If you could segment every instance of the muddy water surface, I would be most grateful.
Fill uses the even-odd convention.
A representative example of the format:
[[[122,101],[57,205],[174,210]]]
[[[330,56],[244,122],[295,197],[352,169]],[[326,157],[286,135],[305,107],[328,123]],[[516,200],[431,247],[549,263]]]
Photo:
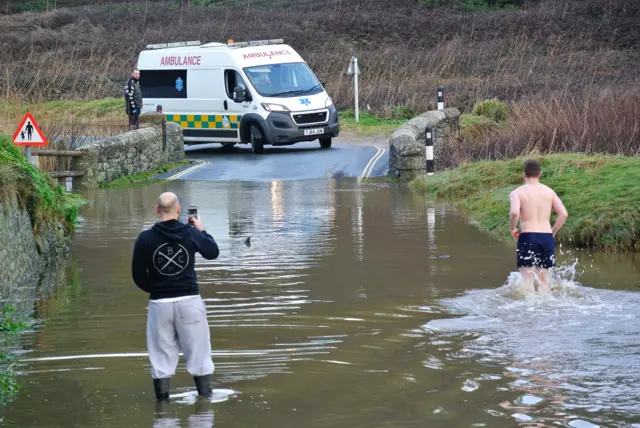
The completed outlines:
[[[3,426],[20,427],[383,427],[640,426],[640,265],[633,257],[596,255],[583,251],[559,254],[566,271],[554,297],[522,296],[508,278],[515,264],[513,244],[498,242],[471,227],[448,206],[428,204],[423,198],[384,182],[318,181],[266,183],[174,182],[135,189],[95,191],[87,196],[96,201],[82,209],[83,220],[74,244],[74,262],[78,271],[72,300],[48,314],[43,328],[24,337],[25,360],[19,366],[22,389],[14,402],[2,411]],[[154,400],[145,343],[146,297],[130,280],[131,250],[136,234],[156,221],[152,210],[157,194],[168,189],[178,193],[184,205],[195,204],[222,252],[216,261],[197,260],[201,291],[207,305],[215,361],[216,404],[195,399],[193,383],[181,362],[172,384],[173,402],[158,407]],[[250,235],[251,247],[243,244]]]

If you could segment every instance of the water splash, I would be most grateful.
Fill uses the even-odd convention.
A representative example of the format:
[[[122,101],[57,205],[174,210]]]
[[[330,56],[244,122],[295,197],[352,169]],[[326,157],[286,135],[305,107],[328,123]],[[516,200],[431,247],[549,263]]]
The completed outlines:
[[[440,358],[446,363],[465,358],[475,358],[486,364],[503,367],[509,389],[544,399],[542,405],[555,411],[582,410],[592,418],[595,414],[603,417],[610,412],[635,418],[640,416],[640,299],[640,293],[594,288],[581,284],[577,279],[580,275],[576,261],[555,268],[551,273],[549,281],[551,291],[547,293],[527,292],[523,279],[519,273],[510,274],[505,284],[497,289],[467,291],[464,295],[439,301],[445,311],[458,316],[453,318],[432,320],[423,326],[423,330],[431,336],[430,345],[437,348],[443,341],[452,340],[460,344],[461,349],[439,350],[447,355]],[[429,351],[438,356],[439,351]]]
[[[562,264],[550,270],[548,276],[548,284],[551,292],[542,291],[545,289],[540,288],[542,280],[538,275],[534,275],[534,279],[533,284],[527,282],[520,272],[512,272],[503,286],[497,290],[499,296],[515,299],[524,299],[531,302],[557,299],[588,298],[588,294],[585,289],[575,278],[580,275],[578,268],[578,260],[576,259],[570,264]],[[531,287],[535,285],[535,290]]]

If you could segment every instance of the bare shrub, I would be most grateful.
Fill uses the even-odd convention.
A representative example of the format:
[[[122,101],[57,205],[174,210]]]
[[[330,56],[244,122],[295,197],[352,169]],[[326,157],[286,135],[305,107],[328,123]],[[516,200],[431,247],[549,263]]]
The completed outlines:
[[[541,97],[516,103],[512,106],[509,123],[496,127],[484,127],[481,132],[463,132],[462,137],[457,141],[446,144],[436,160],[440,169],[454,167],[462,163],[480,160],[495,160],[518,157],[534,152],[545,154],[560,152],[579,152],[589,154],[595,153],[634,156],[640,155],[640,87],[614,89],[587,89],[579,94],[559,93],[546,98]]]
[[[7,73],[0,77],[6,92],[17,94],[22,102],[35,102],[58,98],[91,99],[107,96],[120,96],[120,87],[135,64],[138,52],[148,43],[182,40],[223,41],[282,37],[297,49],[325,81],[338,107],[352,107],[353,80],[345,74],[349,57],[357,54],[363,71],[360,79],[361,101],[376,111],[387,111],[396,106],[406,106],[415,111],[423,111],[435,107],[435,90],[438,84],[445,84],[447,104],[468,112],[477,101],[495,97],[505,101],[517,101],[546,92],[561,90],[578,92],[593,82],[613,84],[637,79],[639,53],[634,48],[640,41],[640,11],[631,0],[570,0],[566,2],[525,2],[522,10],[514,12],[471,14],[444,7],[432,9],[421,6],[416,0],[370,0],[321,2],[322,7],[312,7],[314,1],[284,2],[234,0],[229,7],[181,7],[175,2],[153,2],[139,0],[57,10],[47,13],[0,16],[0,46],[6,54]],[[87,2],[68,0],[57,5],[79,5]]]

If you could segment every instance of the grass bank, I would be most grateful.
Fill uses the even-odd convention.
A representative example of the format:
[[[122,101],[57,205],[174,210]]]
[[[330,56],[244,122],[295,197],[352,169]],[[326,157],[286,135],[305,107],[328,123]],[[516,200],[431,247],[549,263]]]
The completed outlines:
[[[145,184],[149,184],[155,181],[160,181],[153,178],[157,175],[165,173],[188,165],[192,162],[188,160],[184,160],[159,166],[153,170],[120,178],[116,180],[106,183],[101,183],[99,188],[108,188],[131,187],[132,185]]]
[[[76,195],[66,193],[64,189],[56,184],[49,176],[41,172],[25,160],[24,156],[18,148],[12,144],[11,140],[4,136],[0,136],[0,202],[16,197],[21,205],[29,214],[34,231],[38,231],[43,225],[61,222],[70,234],[75,227],[78,214],[78,206],[83,200]]]
[[[388,137],[399,127],[414,116],[413,112],[408,111],[403,108],[396,108],[392,112],[387,114],[381,113],[375,114],[368,112],[359,111],[359,120],[355,121],[355,110],[349,109],[339,111],[340,129],[354,134],[360,136],[367,136],[378,135]]]
[[[557,242],[574,247],[587,247],[607,250],[640,251],[640,183],[639,179],[640,157],[573,154],[555,154],[543,156],[530,156],[539,160],[542,166],[542,182],[554,189],[565,204],[569,213],[569,218],[557,236]],[[509,193],[522,182],[521,177],[525,157],[503,161],[482,161],[463,165],[453,170],[436,174],[431,177],[419,177],[410,183],[411,188],[428,196],[447,199],[455,203],[475,223],[482,229],[502,239],[511,239],[509,232]]]

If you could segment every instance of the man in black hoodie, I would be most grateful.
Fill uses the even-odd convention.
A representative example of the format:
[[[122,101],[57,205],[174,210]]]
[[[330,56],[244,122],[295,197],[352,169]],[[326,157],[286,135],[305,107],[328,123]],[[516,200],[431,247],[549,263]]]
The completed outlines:
[[[205,230],[199,218],[189,218],[189,224],[184,224],[179,221],[181,210],[178,198],[174,193],[166,192],[159,196],[155,209],[161,220],[151,228],[140,233],[134,245],[132,264],[132,277],[138,287],[150,294],[147,324],[147,344],[155,393],[158,400],[165,400],[169,398],[170,377],[174,375],[178,363],[180,348],[185,358],[187,370],[194,378],[199,395],[209,396],[211,392],[211,379],[214,369],[211,353],[210,332],[206,315],[206,306],[200,295],[194,266],[196,251],[209,260],[217,258],[220,252],[215,241]]]

